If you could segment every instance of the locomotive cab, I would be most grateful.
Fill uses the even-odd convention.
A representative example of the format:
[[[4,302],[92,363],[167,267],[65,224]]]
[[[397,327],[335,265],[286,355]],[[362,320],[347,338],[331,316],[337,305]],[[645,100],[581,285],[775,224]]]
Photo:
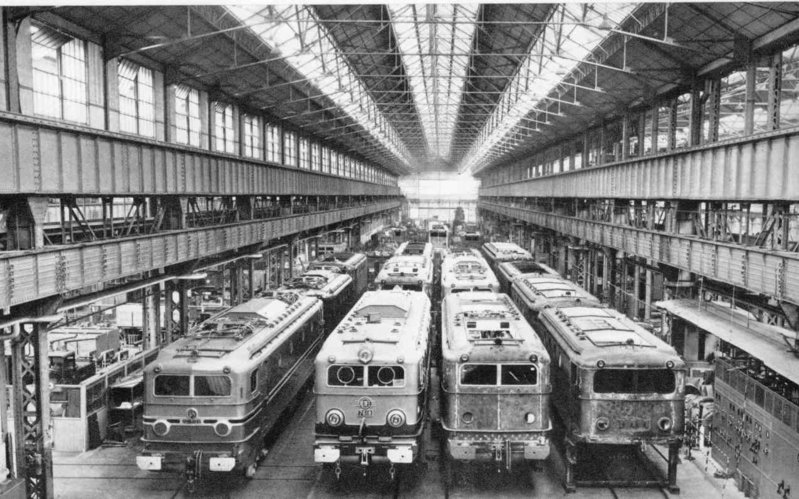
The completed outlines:
[[[534,330],[524,319],[507,295],[487,292],[451,294],[443,303],[442,366],[441,384],[443,407],[442,426],[446,436],[447,459],[463,462],[493,462],[510,470],[513,463],[543,460],[549,455],[550,447],[548,433],[551,429],[549,410],[551,387],[549,375],[549,355]]]
[[[393,474],[394,464],[409,464],[418,459],[420,442],[426,414],[426,392],[429,358],[430,301],[424,293],[396,290],[367,292],[332,333],[317,356],[315,363],[316,416],[314,458],[316,462],[334,464],[339,475],[342,462],[365,466],[375,463],[389,463]]]

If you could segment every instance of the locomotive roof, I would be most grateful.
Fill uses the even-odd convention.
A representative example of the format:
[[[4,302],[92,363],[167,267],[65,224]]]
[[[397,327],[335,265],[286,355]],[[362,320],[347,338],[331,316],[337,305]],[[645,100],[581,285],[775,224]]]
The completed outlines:
[[[551,301],[564,300],[585,302],[589,304],[599,305],[599,299],[592,295],[576,284],[566,279],[552,276],[541,276],[538,272],[518,275],[514,280],[514,285],[520,294],[527,300],[534,303],[539,301],[542,307]]]
[[[448,350],[453,354],[485,352],[494,358],[500,357],[506,360],[518,359],[527,359],[532,351],[540,357],[546,355],[542,342],[533,328],[523,317],[512,301],[506,294],[487,292],[466,292],[450,295],[444,300],[442,321],[445,340],[443,347],[444,351]]]
[[[672,361],[677,367],[684,367],[684,363],[672,347],[616,310],[596,307],[568,307],[559,309],[553,308],[542,310],[540,318],[551,331],[556,331],[555,337],[561,345],[577,355],[571,355],[576,362],[593,365],[601,359],[607,367],[619,366],[643,366],[663,367],[667,361]]]
[[[313,262],[311,264],[309,268],[314,268],[319,265],[323,268],[328,268],[331,264],[337,267],[353,268],[359,265],[366,260],[366,256],[362,253],[346,252],[333,252],[321,256]]]
[[[218,370],[224,366],[233,367],[247,362],[253,357],[262,352],[271,350],[281,343],[285,333],[292,331],[321,309],[321,302],[316,298],[287,292],[275,297],[256,298],[215,315],[191,330],[188,335],[175,341],[162,349],[156,362],[166,371],[168,366],[173,365],[181,366],[184,370],[187,364],[192,365],[192,370]]]
[[[498,260],[509,260],[532,259],[532,255],[515,243],[503,242],[490,242],[484,244],[484,248]]]
[[[517,260],[519,261],[503,262],[499,264],[499,268],[509,276],[513,277],[523,274],[535,275],[534,274],[560,277],[559,273],[550,267],[542,263],[536,262],[532,260]]]
[[[366,292],[328,337],[318,355],[318,359],[326,359],[333,355],[338,363],[359,362],[359,352],[367,349],[372,352],[372,361],[395,362],[398,356],[404,357],[405,361],[411,362],[425,354],[430,320],[430,301],[425,293],[395,289]]]
[[[419,255],[432,255],[432,244],[428,242],[416,241],[407,241],[400,244],[395,253],[396,256],[406,255],[410,256]]]
[[[380,271],[377,277],[378,280],[385,280],[406,277],[421,277],[426,278],[432,275],[432,265],[429,258],[422,255],[402,255],[398,256],[394,256],[388,259]]]
[[[353,280],[349,275],[338,273],[323,269],[309,269],[300,276],[289,281],[282,289],[291,289],[312,296],[317,296],[321,298],[338,295]]]
[[[485,282],[499,286],[496,278],[489,268],[484,258],[476,250],[469,250],[465,252],[453,253],[447,254],[442,263],[442,286],[449,286],[459,282],[463,283],[468,281],[473,285],[476,281]]]

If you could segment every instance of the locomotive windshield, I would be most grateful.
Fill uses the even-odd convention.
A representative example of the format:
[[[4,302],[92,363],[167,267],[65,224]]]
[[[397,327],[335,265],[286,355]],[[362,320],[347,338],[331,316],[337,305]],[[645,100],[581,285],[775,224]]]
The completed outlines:
[[[534,385],[537,384],[537,367],[533,364],[465,364],[461,366],[461,385],[504,386]]]
[[[367,317],[375,315],[378,315],[382,318],[392,318],[397,319],[406,317],[407,310],[398,306],[390,305],[367,305],[358,310],[354,315],[357,317]]]
[[[604,369],[594,372],[594,393],[655,393],[664,394],[673,393],[676,388],[675,373],[668,369]]]
[[[191,396],[192,377],[193,379],[193,395],[214,397],[227,396],[231,395],[231,381],[228,376],[216,375],[198,376],[180,375],[160,375],[155,377],[154,388],[154,393],[158,396]]]
[[[182,375],[160,375],[155,378],[154,389],[155,395],[164,396],[190,396],[190,376]]]
[[[231,392],[231,381],[229,377],[225,376],[194,376],[194,396],[228,396]]]

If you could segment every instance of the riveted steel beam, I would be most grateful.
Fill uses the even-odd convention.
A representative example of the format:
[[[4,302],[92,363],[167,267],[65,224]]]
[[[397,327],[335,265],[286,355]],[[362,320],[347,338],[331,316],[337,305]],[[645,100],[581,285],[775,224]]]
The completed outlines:
[[[172,231],[151,235],[114,240],[101,241],[69,247],[46,248],[27,252],[0,252],[0,310],[7,310],[12,306],[144,272],[153,270],[276,239],[302,231],[320,228],[340,221],[398,208],[401,203],[396,200],[388,200],[357,207],[287,217],[279,219],[244,222],[206,228]]]
[[[302,170],[272,163],[116,133],[101,131],[82,126],[0,112],[0,156],[8,160],[0,162],[0,195],[34,194],[43,195],[118,196],[153,195],[287,195],[299,193],[314,195],[336,195],[356,192],[366,195],[397,195],[398,188],[338,177],[318,172]]]
[[[662,200],[681,199],[731,201],[795,201],[799,192],[799,164],[791,160],[799,150],[799,131],[794,129],[712,143],[667,153],[622,161],[591,168],[574,170],[553,176],[545,176],[519,181],[502,182],[481,187],[480,196],[534,197],[538,196],[574,198],[617,198]]]

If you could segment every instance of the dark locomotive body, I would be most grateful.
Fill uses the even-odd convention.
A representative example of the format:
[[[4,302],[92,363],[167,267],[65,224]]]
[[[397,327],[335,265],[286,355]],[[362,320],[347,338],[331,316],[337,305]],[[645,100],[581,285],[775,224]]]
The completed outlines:
[[[309,265],[309,270],[316,269],[328,270],[349,275],[352,280],[352,284],[348,291],[349,293],[350,307],[365,292],[368,286],[368,271],[367,258],[363,253],[341,252],[335,252],[322,255]]]
[[[510,281],[505,281],[500,271],[500,264],[507,262],[526,261],[534,261],[531,253],[525,250],[515,243],[501,242],[488,242],[482,245],[482,252],[499,282],[501,293],[510,294]]]
[[[298,277],[289,281],[281,288],[275,292],[267,292],[266,295],[272,295],[286,291],[292,291],[300,294],[317,298],[323,302],[323,311],[324,323],[328,330],[338,323],[343,316],[354,303],[356,298],[353,292],[354,282],[348,274],[318,268],[308,270]]]
[[[510,470],[513,463],[539,461],[548,457],[550,451],[549,434],[551,427],[549,413],[551,391],[549,355],[533,328],[527,323],[507,295],[488,292],[467,292],[448,296],[442,304],[442,425],[446,441],[446,459],[460,462],[489,462]],[[451,467],[447,467],[448,477],[451,481]]]
[[[567,473],[567,487],[574,487],[573,466],[577,461],[577,446],[588,444],[659,444],[669,446],[669,466],[668,487],[676,489],[676,464],[684,426],[684,382],[686,366],[674,349],[617,311],[605,308],[576,306],[563,308],[546,308],[539,312],[536,322],[552,359],[553,406],[563,422],[566,431]]]
[[[511,294],[511,287],[514,280],[522,275],[560,278],[560,274],[555,270],[545,264],[537,262],[530,260],[519,260],[506,262],[502,262],[497,265],[497,278],[500,283],[500,287],[506,294]]]

